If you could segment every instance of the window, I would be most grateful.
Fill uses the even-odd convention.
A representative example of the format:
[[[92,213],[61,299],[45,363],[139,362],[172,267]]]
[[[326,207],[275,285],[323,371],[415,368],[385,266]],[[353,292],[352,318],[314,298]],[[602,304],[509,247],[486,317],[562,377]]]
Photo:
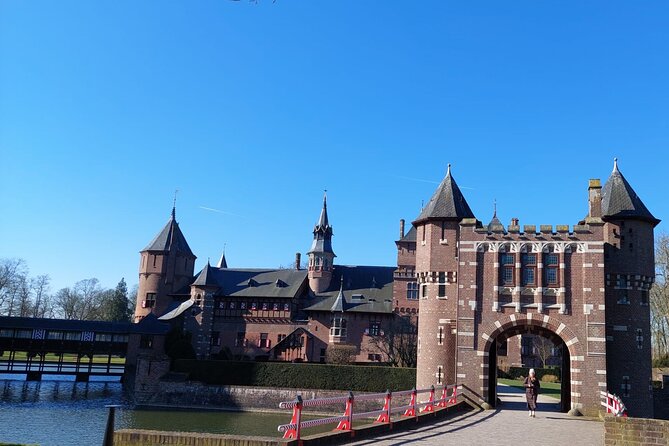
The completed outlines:
[[[211,336],[210,342],[211,346],[219,346],[221,345],[220,332],[216,331],[212,331]]]
[[[446,297],[446,276],[445,272],[439,272],[438,275],[438,293],[437,297],[442,298]]]
[[[536,254],[521,254],[522,276],[522,285],[527,286],[536,285],[536,271],[537,263]]]
[[[251,309],[252,311],[256,311],[257,309],[257,304],[258,303],[255,302],[251,303]]]
[[[238,332],[235,341],[235,346],[239,347],[246,346],[245,332]]]
[[[320,355],[319,362],[321,363],[325,363],[326,354],[326,350],[325,348],[321,348],[320,351]]]
[[[446,226],[446,222],[445,220],[441,222],[441,236],[440,240],[444,240],[446,239],[445,234]]]
[[[269,307],[267,302],[263,302],[262,305],[262,309],[263,311],[267,311]]]
[[[428,295],[427,286],[427,284],[421,284],[420,289],[420,297],[423,299],[427,299]]]
[[[47,335],[47,339],[54,340],[62,340],[63,338],[64,333],[59,331],[49,331]]]
[[[624,289],[628,288],[628,284],[627,277],[628,276],[619,274],[617,276],[617,280],[616,284],[618,288],[622,288]]]
[[[277,344],[281,342],[284,338],[285,339],[287,335],[283,334],[278,334],[277,339]]]
[[[515,277],[515,260],[513,254],[502,253],[501,255],[500,262],[502,270],[501,273],[501,284],[505,286],[513,286],[515,283],[514,275]]]
[[[417,300],[418,298],[418,283],[416,282],[408,282],[407,285],[407,299],[410,300]]]
[[[437,370],[436,376],[437,380],[437,384],[441,384],[442,383],[443,375],[443,367],[438,365]]]
[[[155,306],[156,302],[156,293],[146,293],[146,296],[144,301],[142,304],[142,308],[152,308]]]
[[[643,332],[641,329],[637,329],[636,332],[637,349],[643,349],[643,340],[644,340],[643,336]]]
[[[270,342],[268,338],[268,333],[261,333],[260,336],[259,344],[258,346],[262,348],[269,348],[270,344]]]
[[[381,361],[381,355],[377,353],[372,353],[368,354],[368,361],[372,361],[379,362]]]
[[[138,346],[142,349],[151,349],[153,346],[153,335],[148,335],[144,334],[146,335],[141,335],[140,342],[140,346]]]
[[[229,303],[229,308],[230,310],[234,310],[236,307],[236,302],[232,301],[230,302]]]
[[[648,297],[648,291],[644,290],[642,292],[641,290],[640,303],[642,305],[648,305],[649,302]]]
[[[218,304],[219,309],[225,309],[225,301],[219,301],[219,306]]]
[[[283,311],[290,311],[290,304],[288,303],[284,303],[283,307]]]
[[[101,333],[96,333],[95,336],[95,341],[98,342],[111,342],[112,340],[112,336],[111,334]]]
[[[623,392],[623,397],[629,397],[631,385],[629,383],[629,376],[623,376],[623,378],[621,386],[622,394]]]
[[[82,340],[81,339],[81,332],[65,332],[64,337],[65,340],[76,341]]]
[[[279,311],[279,303],[273,303],[273,311]]]
[[[378,336],[380,333],[380,323],[378,322],[373,322],[371,323],[368,331],[370,336]]]
[[[559,265],[559,258],[558,254],[551,253],[545,256],[545,284],[550,287],[557,287],[559,284],[559,277],[558,273]]]
[[[342,340],[346,338],[347,332],[347,324],[346,319],[341,316],[335,316],[332,320],[330,331],[330,336],[342,339]]]
[[[438,329],[438,336],[437,334],[438,345],[443,345],[444,334],[444,330],[443,326],[439,326]]]
[[[246,310],[247,306],[247,304],[244,300],[243,302],[240,302],[240,309],[242,310]]]

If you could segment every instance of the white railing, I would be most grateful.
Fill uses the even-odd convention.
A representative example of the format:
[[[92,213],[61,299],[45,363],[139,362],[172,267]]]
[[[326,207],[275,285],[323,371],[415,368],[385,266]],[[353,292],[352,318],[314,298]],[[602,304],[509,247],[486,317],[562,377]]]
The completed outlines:
[[[600,391],[600,395],[602,398],[601,405],[606,408],[606,413],[610,413],[618,417],[627,417],[627,410],[625,406],[620,397],[617,396],[608,392]]]
[[[407,417],[415,417],[422,412],[433,412],[457,403],[458,390],[462,386],[454,385],[442,387],[439,399],[435,399],[436,390],[434,386],[429,388],[371,394],[364,394],[355,396],[351,391],[348,396],[322,398],[303,400],[299,394],[294,401],[279,403],[279,409],[292,409],[293,413],[290,423],[278,426],[278,431],[284,433],[283,438],[290,439],[301,439],[301,429],[337,423],[335,430],[351,431],[353,425],[353,421],[357,419],[376,417],[375,423],[390,423],[392,415],[399,412],[404,412],[402,416]],[[302,422],[302,409],[310,407],[319,407],[335,404],[345,404],[345,409],[343,415],[315,419]],[[383,407],[378,410],[363,412],[354,412],[354,402],[367,401],[383,399]],[[409,404],[400,406],[392,406],[392,398],[411,396]],[[418,395],[429,393],[428,401],[418,402]]]

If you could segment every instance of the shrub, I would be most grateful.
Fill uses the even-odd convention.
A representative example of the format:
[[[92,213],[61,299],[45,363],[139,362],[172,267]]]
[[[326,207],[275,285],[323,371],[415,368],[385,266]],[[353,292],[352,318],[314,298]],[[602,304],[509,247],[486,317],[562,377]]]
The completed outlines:
[[[652,362],[652,367],[655,368],[669,367],[669,355],[665,355],[665,356],[654,358]]]
[[[555,375],[551,374],[544,374],[540,379],[541,382],[551,383],[555,383],[559,382],[559,378]]]
[[[304,363],[300,364],[281,362],[261,362],[198,360],[177,360],[174,364],[174,371],[188,374],[189,380],[198,381],[214,385],[231,385],[334,390],[348,390],[362,392],[383,392],[387,390],[395,391],[411,389],[415,384],[416,374],[415,369],[410,368],[319,364]]]
[[[326,354],[326,362],[329,364],[351,364],[357,352],[357,348],[352,345],[331,345],[327,347]]]

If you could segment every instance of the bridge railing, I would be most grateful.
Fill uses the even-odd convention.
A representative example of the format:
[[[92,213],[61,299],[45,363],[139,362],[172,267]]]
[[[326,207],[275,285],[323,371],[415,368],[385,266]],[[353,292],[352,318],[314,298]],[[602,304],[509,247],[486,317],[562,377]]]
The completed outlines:
[[[392,415],[401,412],[403,417],[415,417],[422,412],[432,412],[456,403],[458,394],[459,385],[450,385],[448,386],[437,386],[441,388],[440,392],[434,387],[393,392],[355,395],[351,392],[346,396],[303,400],[299,394],[294,401],[284,402],[279,403],[279,409],[292,409],[293,413],[290,423],[278,425],[278,431],[284,433],[283,438],[300,440],[302,429],[337,423],[335,430],[348,431],[352,430],[354,420],[366,418],[376,418],[375,423],[390,423]],[[328,406],[337,404],[345,404],[344,413],[340,416],[334,416],[302,421],[302,412],[304,408]],[[382,409],[363,412],[354,412],[354,402],[377,400],[383,400]],[[409,404],[397,406],[392,406],[393,398],[405,397],[410,396]],[[429,394],[427,401],[418,402],[418,395]],[[435,399],[438,393],[440,398]]]
[[[601,405],[606,408],[606,413],[610,413],[618,417],[627,417],[627,410],[622,400],[618,395],[612,394],[607,391],[600,391],[600,395],[602,398]]]

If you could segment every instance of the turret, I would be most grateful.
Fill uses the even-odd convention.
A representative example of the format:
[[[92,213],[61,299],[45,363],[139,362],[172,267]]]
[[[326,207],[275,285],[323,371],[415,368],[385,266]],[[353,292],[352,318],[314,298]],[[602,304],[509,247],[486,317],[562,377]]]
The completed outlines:
[[[649,294],[655,276],[654,251],[654,227],[660,222],[649,211],[620,171],[616,158],[613,170],[601,192],[601,214],[604,221],[604,245],[606,285],[606,327],[617,327],[608,334],[607,351],[607,383],[609,391],[620,395],[631,413],[639,417],[653,417],[653,402],[651,385],[651,346]]]
[[[323,201],[323,207],[319,219],[314,228],[313,233],[313,241],[310,249],[308,253],[309,264],[308,265],[308,274],[309,286],[312,291],[317,294],[323,292],[329,288],[332,277],[333,261],[336,256],[332,248],[332,237],[333,233],[332,228],[329,223],[327,211],[327,196],[325,195]]]
[[[417,388],[424,388],[435,384],[454,383],[456,364],[456,341],[454,333],[457,327],[458,277],[458,243],[461,219],[475,217],[452,176],[449,164],[446,176],[413,224],[416,229],[416,273],[419,289],[418,354]]]
[[[173,208],[170,218],[165,226],[156,236],[140,253],[139,282],[134,318],[134,322],[138,322],[145,316],[151,313],[160,316],[166,312],[171,302],[171,295],[185,289],[192,281],[196,257],[192,252],[175,218],[175,208]]]

